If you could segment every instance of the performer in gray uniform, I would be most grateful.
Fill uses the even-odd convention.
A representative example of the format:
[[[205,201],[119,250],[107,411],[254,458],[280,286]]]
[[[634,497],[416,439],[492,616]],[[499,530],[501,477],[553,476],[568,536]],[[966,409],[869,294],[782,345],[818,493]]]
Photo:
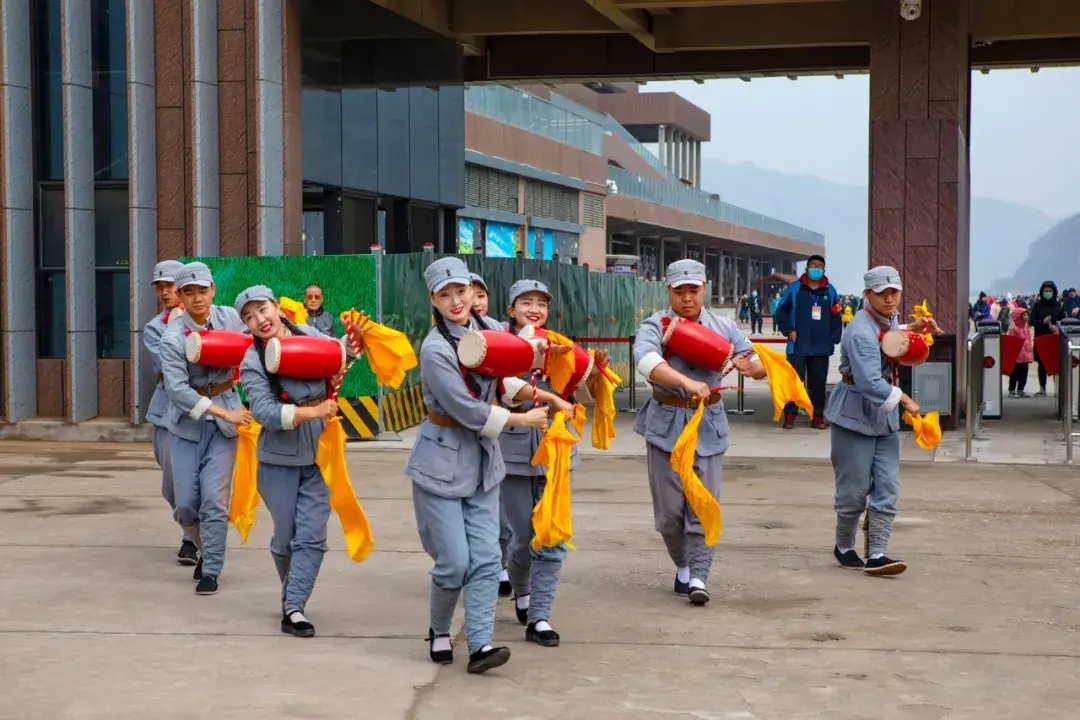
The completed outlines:
[[[312,637],[315,633],[314,625],[305,617],[305,606],[312,592],[326,550],[327,525],[330,514],[329,490],[316,463],[317,448],[327,419],[334,417],[338,409],[336,400],[328,398],[327,379],[301,379],[268,373],[265,366],[265,345],[270,339],[294,335],[323,336],[319,328],[295,325],[282,317],[274,293],[267,286],[252,286],[238,295],[234,306],[256,340],[246,354],[240,369],[241,382],[253,417],[261,426],[257,448],[257,488],[273,519],[274,529],[270,549],[282,586],[282,632],[299,637]]]
[[[187,334],[207,329],[246,331],[235,308],[212,305],[215,288],[209,268],[204,263],[192,262],[176,271],[175,280],[186,312],[169,324],[162,338],[159,351],[166,391],[170,404],[166,417],[173,438],[171,451],[176,502],[175,518],[199,547],[202,556],[194,572],[197,595],[211,595],[218,591],[218,578],[223,567],[227,532],[227,516],[237,445],[237,425],[247,425],[252,415],[242,407],[230,368],[215,368],[188,363],[185,348]]]
[[[559,646],[560,637],[550,624],[551,610],[567,550],[564,544],[533,550],[530,544],[533,538],[532,511],[543,495],[546,482],[544,466],[532,466],[531,461],[541,441],[542,430],[531,427],[514,427],[506,430],[500,437],[500,445],[506,466],[507,477],[501,487],[501,506],[509,529],[508,576],[514,595],[515,610],[518,621],[526,627],[526,640],[544,646]],[[547,322],[552,295],[544,283],[523,278],[510,287],[508,312],[512,320],[506,326],[508,331],[517,334],[525,327],[543,328]],[[521,378],[505,378],[503,404],[515,412],[525,411],[540,403],[573,415],[574,405],[555,393],[546,377],[529,375]],[[596,367],[592,375],[578,387],[566,389],[575,400],[585,403],[592,402],[588,384],[594,384],[600,371]],[[571,450],[571,473],[578,463],[577,445]],[[535,397],[523,402],[514,400],[524,390]],[[552,346],[547,352],[570,351],[569,347]]]
[[[751,343],[738,329],[733,320],[717,316],[704,309],[706,274],[704,265],[694,260],[686,259],[670,263],[666,272],[670,307],[641,322],[634,346],[634,358],[638,372],[652,384],[654,390],[637,415],[634,431],[646,438],[648,474],[653,505],[655,528],[663,538],[676,569],[674,591],[676,595],[689,597],[691,603],[702,606],[711,599],[706,586],[716,547],[706,547],[700,522],[686,501],[678,475],[671,468],[670,453],[699,401],[707,405],[699,429],[694,469],[707,489],[719,500],[721,488],[723,454],[728,447],[728,424],[720,392],[710,389],[719,384],[720,373],[692,366],[675,354],[664,354],[662,319],[678,317],[700,323],[731,343],[732,363],[741,374],[754,378],[764,377],[764,370],[751,351]]]
[[[481,673],[506,663],[511,655],[507,647],[491,647],[499,568],[499,485],[506,471],[497,440],[504,427],[521,425],[546,426],[546,409],[538,408],[522,414],[513,414],[496,404],[500,379],[465,371],[459,363],[456,344],[471,329],[500,329],[498,322],[474,313],[470,274],[461,259],[450,257],[436,260],[424,272],[433,308],[434,326],[422,345],[420,357],[424,401],[429,409],[428,417],[421,423],[405,474],[412,480],[412,495],[417,527],[423,547],[435,562],[430,590],[429,652],[433,662],[450,663],[453,659],[449,633],[452,616],[463,587],[465,592],[465,623],[470,655],[468,672]]]
[[[907,567],[902,561],[889,559],[885,554],[897,508],[900,443],[898,406],[917,414],[919,406],[895,384],[895,367],[881,351],[881,339],[886,331],[901,328],[898,318],[903,286],[896,268],[881,265],[864,274],[864,304],[844,330],[841,343],[840,383],[836,385],[827,403],[826,418],[831,424],[831,456],[835,477],[836,542],[833,554],[842,567],[862,570],[871,575],[895,575],[903,572]],[[863,511],[868,513],[870,557],[864,561],[855,550],[856,532]],[[935,321],[921,318],[905,327],[920,333],[938,329]]]
[[[161,494],[171,508],[175,512],[175,498],[171,458],[171,437],[166,419],[168,400],[165,390],[159,355],[159,344],[168,324],[171,312],[181,304],[175,285],[175,274],[184,264],[174,260],[159,262],[154,268],[152,283],[163,312],[156,315],[143,327],[143,342],[150,356],[153,367],[159,378],[147,410],[147,420],[154,426],[153,445],[155,458],[162,470]],[[194,566],[198,560],[198,552],[194,542],[184,534],[176,559],[181,565]]]

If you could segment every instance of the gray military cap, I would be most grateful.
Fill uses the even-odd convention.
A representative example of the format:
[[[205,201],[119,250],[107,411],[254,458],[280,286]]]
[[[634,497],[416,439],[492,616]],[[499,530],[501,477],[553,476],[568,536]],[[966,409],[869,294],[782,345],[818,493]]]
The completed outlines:
[[[463,261],[456,257],[446,257],[437,260],[427,267],[424,274],[425,280],[429,293],[437,293],[448,285],[453,284],[470,285],[472,281],[471,275]]]
[[[894,289],[900,291],[903,289],[899,271],[891,266],[878,266],[869,270],[864,276],[864,283],[865,289],[868,289],[876,293],[880,293],[887,289]]]
[[[513,305],[517,298],[525,294],[531,292],[538,292],[546,296],[550,302],[553,297],[546,285],[542,282],[535,280],[523,279],[514,283],[509,290],[508,299],[508,304]]]
[[[238,314],[241,313],[245,305],[250,302],[265,301],[269,301],[276,302],[276,298],[273,292],[269,287],[262,285],[256,285],[248,288],[241,292],[237,297],[235,301],[234,306]]]
[[[704,286],[706,282],[706,270],[704,265],[696,260],[684,259],[671,263],[666,269],[666,282],[668,287],[675,287],[683,285],[689,285]]]
[[[481,286],[485,291],[488,291],[488,288],[483,278],[478,274],[474,273],[470,273],[470,277],[471,283]]]
[[[164,282],[175,283],[177,272],[183,267],[183,263],[175,260],[166,260],[156,264],[154,268],[151,283]]]
[[[209,287],[213,286],[213,278],[210,270],[204,263],[198,262],[192,262],[184,265],[176,271],[174,281],[178,290],[190,285],[196,285],[204,287]]]

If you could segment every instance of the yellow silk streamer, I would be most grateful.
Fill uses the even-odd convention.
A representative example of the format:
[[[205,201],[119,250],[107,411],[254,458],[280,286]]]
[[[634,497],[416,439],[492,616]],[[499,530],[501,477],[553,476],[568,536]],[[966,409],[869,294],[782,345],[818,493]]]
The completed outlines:
[[[365,561],[373,547],[373,539],[370,525],[352,487],[345,462],[344,451],[346,436],[339,416],[327,420],[317,448],[316,462],[330,491],[330,504],[342,526],[350,559],[358,563]],[[254,523],[259,497],[256,478],[257,468],[256,445],[261,426],[252,421],[249,425],[237,428],[240,436],[233,478],[233,489],[228,521],[235,526],[245,544]]]
[[[229,522],[236,527],[243,544],[247,542],[252,526],[254,525],[259,498],[256,481],[257,464],[256,449],[261,426],[253,421],[246,425],[237,427],[239,438],[234,470],[229,515]]]
[[[304,325],[307,323],[308,313],[307,309],[302,303],[287,297],[281,297],[278,303],[281,311],[294,325]]]
[[[554,419],[542,438],[538,448],[531,461],[533,465],[545,465],[546,485],[540,501],[534,506],[532,517],[534,536],[531,544],[534,551],[544,547],[555,547],[564,542],[569,549],[574,549],[570,542],[572,535],[570,475],[571,449],[579,441],[568,431],[566,413],[557,411]]]
[[[592,429],[592,447],[605,450],[610,448],[611,440],[615,438],[614,420],[616,415],[616,410],[614,402],[614,392],[615,386],[606,374],[602,372],[597,379],[595,387],[594,410]]]
[[[574,416],[568,419],[569,424],[576,432],[580,439],[583,435],[585,425],[587,421],[587,412],[585,406],[581,404],[574,404]]]
[[[916,443],[921,449],[934,450],[940,443],[942,436],[939,414],[936,410],[924,415],[912,414],[909,410],[902,413],[902,420],[912,428]]]
[[[791,401],[809,414],[813,414],[813,407],[806,390],[796,371],[787,361],[785,356],[761,343],[754,343],[752,348],[765,370],[773,401],[774,411],[773,422],[778,421],[786,404]]]
[[[553,390],[558,394],[562,394],[574,373],[575,367],[574,352],[557,353],[547,353],[546,373]],[[573,342],[568,338],[556,332],[548,330],[545,335],[549,345],[573,346]]]
[[[704,485],[694,469],[694,463],[698,438],[698,428],[703,417],[705,405],[700,402],[677,440],[670,457],[670,465],[680,478],[685,498],[700,522],[704,532],[706,546],[712,546],[716,544],[722,532],[722,514],[719,502]]]
[[[912,320],[921,318],[932,319],[934,317],[928,307],[928,302],[925,298],[921,303],[913,307],[913,312],[911,316]],[[927,331],[923,336],[926,341],[928,346],[933,346],[934,342],[933,334]]]
[[[361,331],[365,353],[369,364],[379,384],[397,389],[404,380],[407,372],[417,366],[418,362],[411,343],[406,335],[398,331],[373,321],[365,315],[354,310],[341,313],[341,321],[355,326]]]

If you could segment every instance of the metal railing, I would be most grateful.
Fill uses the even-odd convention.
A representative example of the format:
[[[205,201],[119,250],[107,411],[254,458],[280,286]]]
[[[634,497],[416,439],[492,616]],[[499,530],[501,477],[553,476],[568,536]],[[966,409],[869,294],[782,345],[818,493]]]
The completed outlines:
[[[978,432],[984,407],[983,394],[983,360],[985,353],[985,331],[977,330],[967,339],[967,393],[965,411],[965,461],[971,461],[973,456],[973,441]]]
[[[824,246],[824,237],[820,234],[768,216],[725,202],[699,190],[637,175],[616,167],[609,167],[609,179],[615,183],[614,193],[672,207],[687,212],[819,246]]]
[[[1065,447],[1065,464],[1073,464],[1074,446],[1073,418],[1077,411],[1077,404],[1075,376],[1072,365],[1074,361],[1080,360],[1080,345],[1074,345],[1073,339],[1061,332],[1061,346],[1062,350],[1057,381],[1057,385],[1062,414],[1062,422]]]

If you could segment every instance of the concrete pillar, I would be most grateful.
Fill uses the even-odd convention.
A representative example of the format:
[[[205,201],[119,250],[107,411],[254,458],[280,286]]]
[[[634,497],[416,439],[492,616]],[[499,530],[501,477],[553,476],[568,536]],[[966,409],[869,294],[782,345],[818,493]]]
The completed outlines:
[[[95,247],[93,116],[91,36],[91,5],[83,0],[61,0],[62,91],[65,203],[65,266],[67,337],[66,348],[67,392],[67,421],[80,422],[97,416],[97,381]]]
[[[8,422],[18,422],[36,415],[36,339],[34,218],[34,183],[32,158],[33,130],[31,115],[31,62],[30,0],[0,0],[0,245],[4,259],[0,281],[2,289],[0,327],[0,349],[2,393],[0,412]]]
[[[284,228],[283,200],[284,158],[282,55],[282,7],[284,0],[255,0],[255,13],[257,40],[257,90],[256,137],[257,187],[256,230],[259,255],[281,255],[283,251],[282,239]]]
[[[913,22],[900,19],[894,3],[873,3],[870,66],[870,168],[869,257],[871,265],[886,264],[897,267],[903,276],[905,313],[925,298],[943,330],[957,335],[957,356],[962,358],[969,279],[968,211],[970,198],[968,156],[970,79],[969,0],[924,0],[922,16]]]
[[[661,164],[665,167],[667,167],[667,159],[668,155],[667,140],[668,130],[666,124],[660,124],[658,127],[658,157]]]
[[[690,179],[692,174],[690,170],[690,165],[689,161],[690,157],[690,146],[692,142],[688,136],[683,135],[683,140],[681,158],[681,167],[682,171],[680,177],[686,179]]]
[[[667,156],[665,165],[670,171],[674,173],[676,160],[675,156],[676,140],[676,133],[673,129],[669,128],[667,134]]]
[[[702,186],[702,177],[701,172],[702,168],[701,149],[701,140],[695,142],[695,184],[698,188]]]
[[[191,149],[191,175],[194,251],[195,256],[215,256],[220,254],[219,142],[218,133],[219,121],[217,3],[212,0],[190,0],[188,26],[191,33],[191,60],[189,94]]]
[[[157,257],[157,204],[154,47],[154,3],[143,0],[126,0],[127,68],[129,147],[130,256],[129,260],[131,299],[131,388],[130,421],[135,424],[142,421],[156,384],[156,378],[152,363],[142,341],[142,328],[158,310],[155,295],[149,282]]]

